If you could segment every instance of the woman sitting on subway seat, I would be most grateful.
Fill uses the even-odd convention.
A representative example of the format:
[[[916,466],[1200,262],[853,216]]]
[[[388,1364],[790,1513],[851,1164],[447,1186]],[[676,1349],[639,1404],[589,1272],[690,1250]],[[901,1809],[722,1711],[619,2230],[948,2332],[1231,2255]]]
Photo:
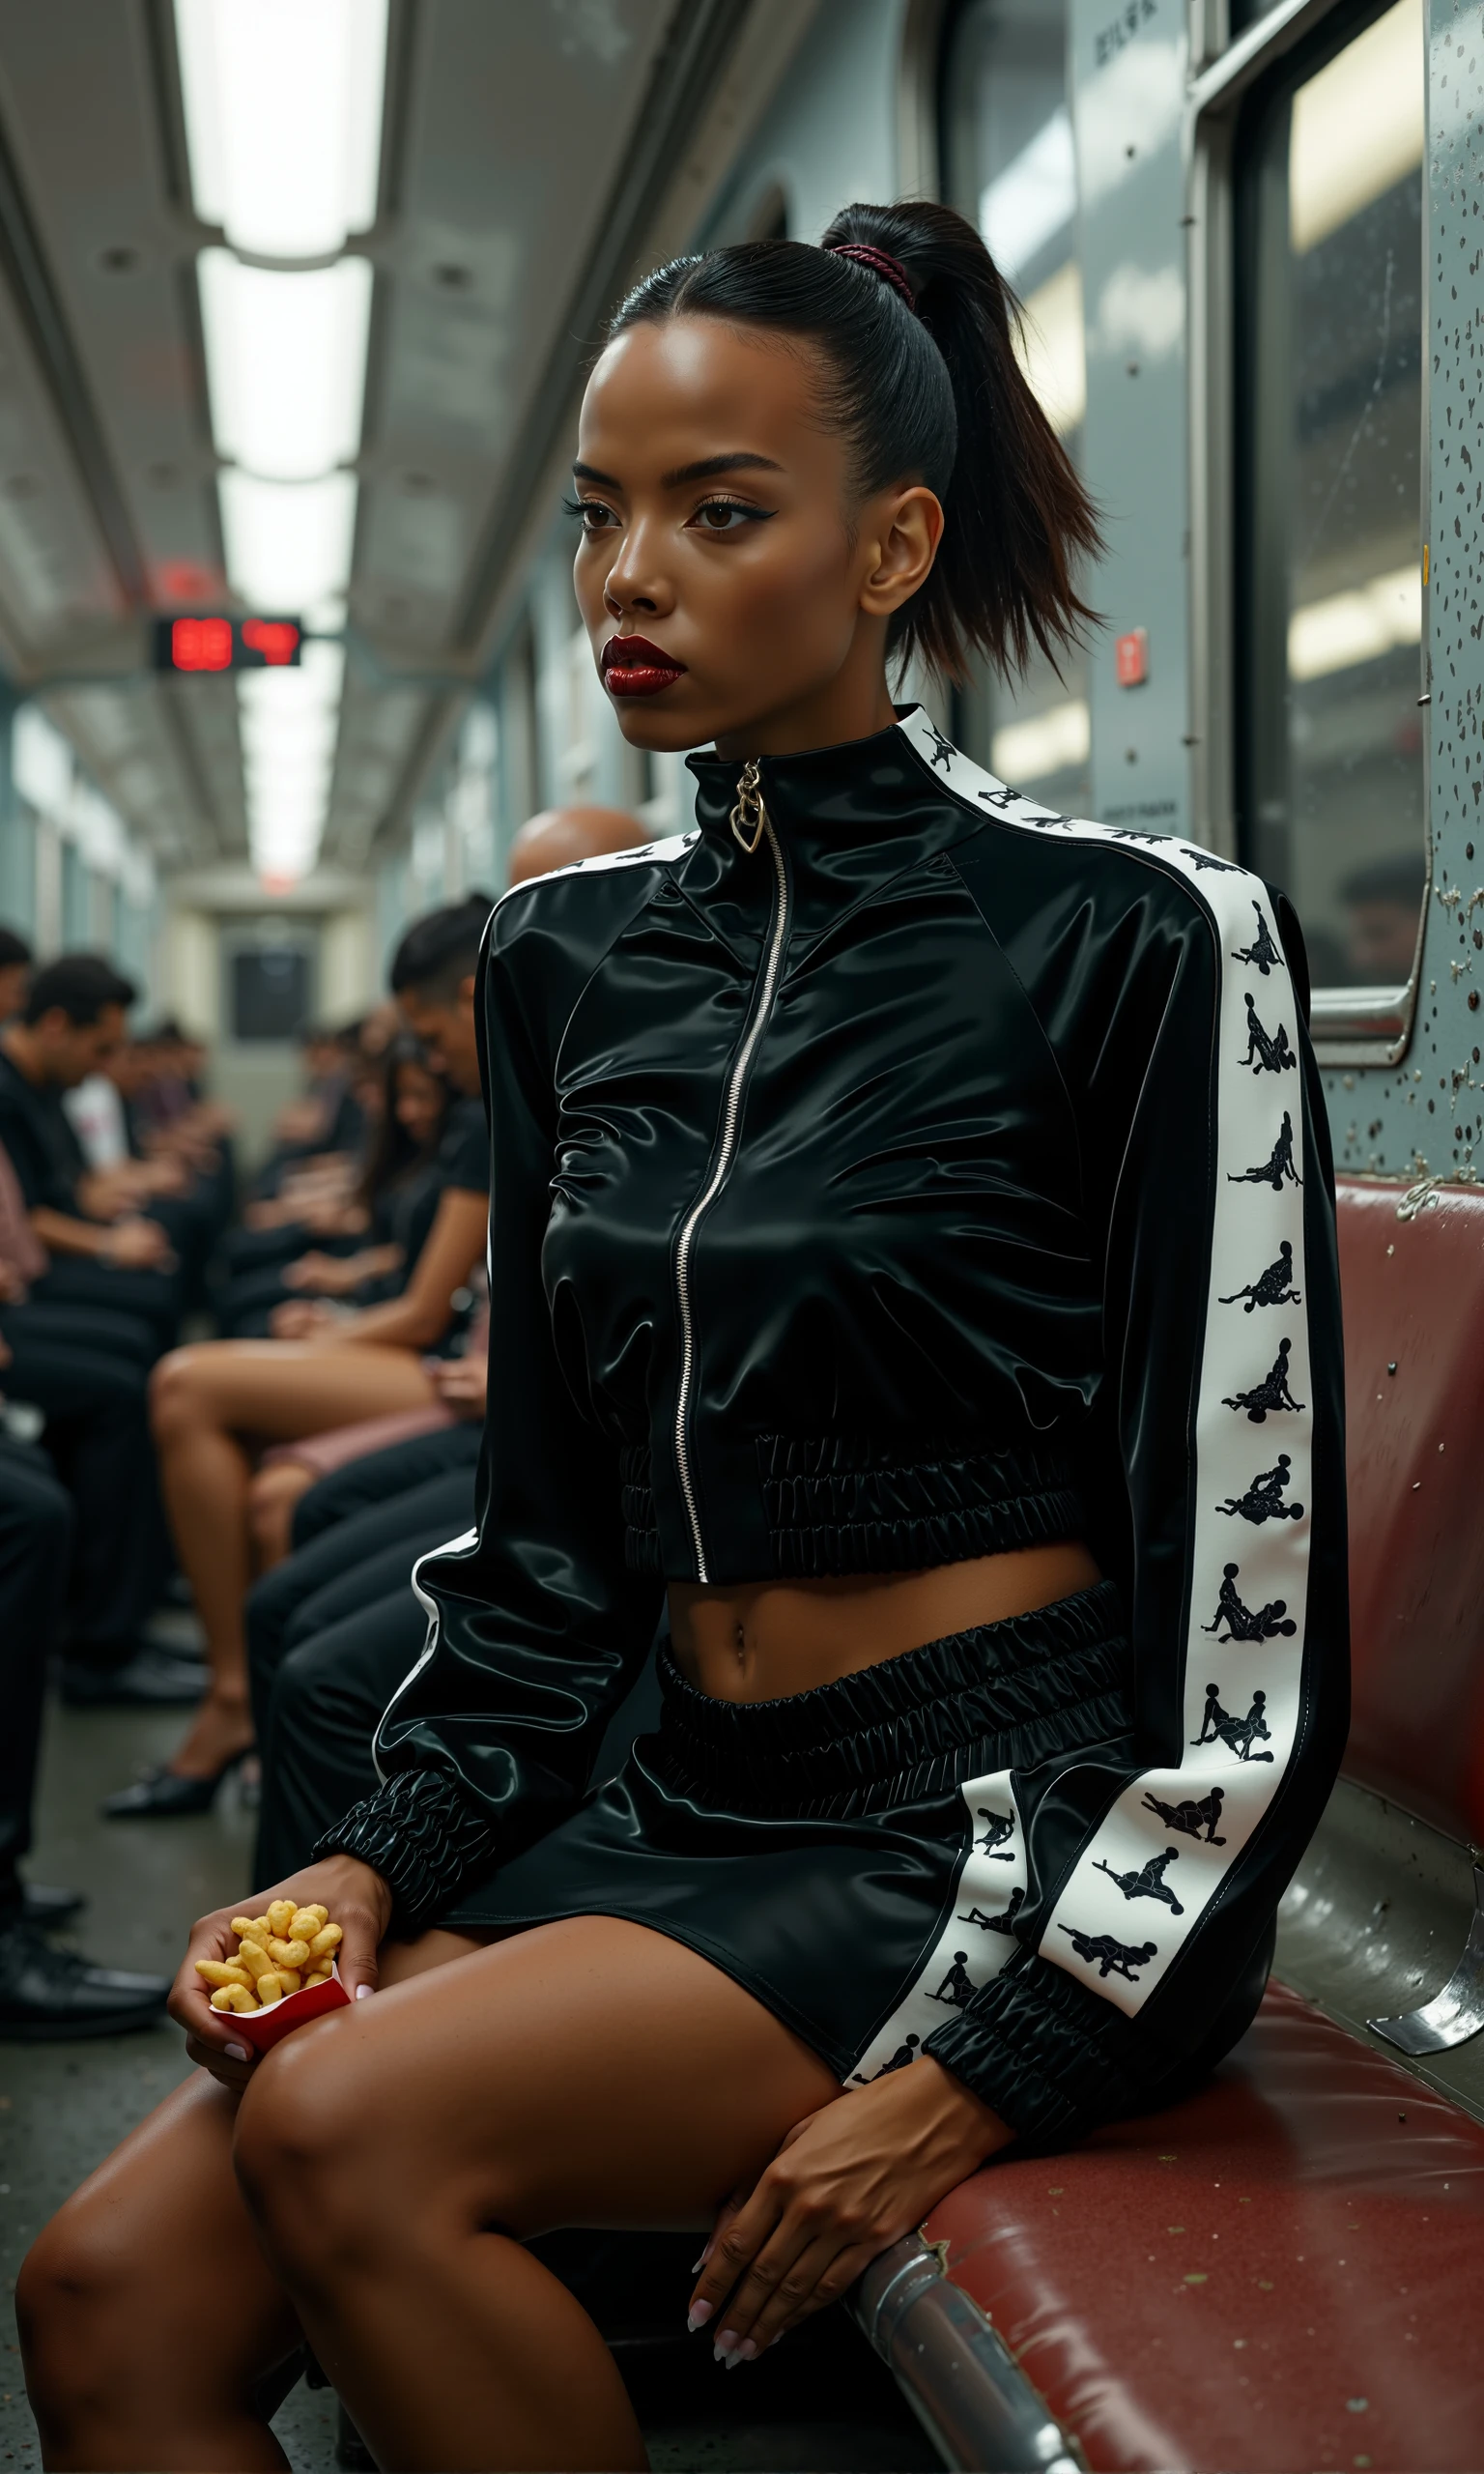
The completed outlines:
[[[51,2466],[270,2462],[253,2382],[306,2336],[384,2467],[640,2466],[643,2443],[600,2334],[524,2241],[553,2226],[690,2227],[709,2236],[689,2316],[738,2365],[831,2299],[966,2174],[1011,2146],[1054,2146],[1188,2087],[1242,2033],[1263,1990],[1278,1897],[1325,1803],[1345,1737],[1345,1552],[1335,1251],[1323,1105],[1305,1039],[1302,948],[1282,897],[1192,846],[1069,821],[995,783],[886,687],[888,658],[920,652],[943,672],[1064,645],[1084,619],[1070,566],[1096,536],[1086,497],[1016,364],[1007,292],[972,227],[939,206],[846,209],[819,247],[759,242],[665,267],[624,303],[585,391],[576,470],[577,593],[607,689],[635,745],[695,747],[696,829],[517,889],[495,911],[478,995],[493,1135],[491,1395],[474,1531],[421,1565],[430,1638],[378,1729],[379,1784],[283,1889],[346,1920],[342,1976],[360,1999],[251,2064],[193,1971],[229,1944],[230,1908],[200,1923],[173,1999],[204,2072],[128,2141],[41,2237],[19,2285],[31,2392]],[[669,1597],[661,1724],[592,1797],[588,1765]],[[1262,1753],[1247,1761],[1206,1723],[1213,1682],[1227,1712],[1265,1695]],[[1287,1520],[1241,1513],[1269,1485],[1279,1427]],[[1251,1068],[1248,992],[1278,1061]]]

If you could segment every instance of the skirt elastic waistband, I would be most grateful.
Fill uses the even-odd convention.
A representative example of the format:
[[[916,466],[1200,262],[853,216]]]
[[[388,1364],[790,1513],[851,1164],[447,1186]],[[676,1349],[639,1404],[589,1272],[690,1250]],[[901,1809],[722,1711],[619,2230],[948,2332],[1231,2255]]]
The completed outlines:
[[[1105,1581],[1041,1609],[944,1637],[807,1692],[756,1703],[728,1702],[700,1693],[680,1675],[667,1642],[658,1654],[664,1707],[655,1750],[674,1783],[750,1811],[824,1813],[840,1804],[916,1793],[1002,1768],[1031,1768],[1056,1753],[1127,1735],[1131,1724],[1129,1664],[1121,1592]]]

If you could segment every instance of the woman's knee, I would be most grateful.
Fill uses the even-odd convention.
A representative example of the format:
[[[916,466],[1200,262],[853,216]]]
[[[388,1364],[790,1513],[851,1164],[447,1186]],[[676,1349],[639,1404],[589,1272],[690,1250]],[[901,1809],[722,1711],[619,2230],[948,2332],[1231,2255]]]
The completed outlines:
[[[359,2071],[336,2068],[339,2038],[289,2038],[259,2064],[239,2109],[232,2155],[239,2187],[275,2264],[288,2278],[314,2277],[342,2255],[355,2256],[377,2238],[378,2221],[402,2206],[404,2193],[392,2194],[371,2109],[364,2100]]]
[[[198,1345],[174,1349],[158,1361],[151,1373],[149,1390],[151,1423],[157,1442],[167,1443],[200,1422],[206,1402],[206,1351]]]
[[[15,2311],[28,2394],[43,2434],[52,2436],[75,2415],[86,2413],[95,2398],[128,2373],[139,2352],[130,2297],[138,2291],[137,2269],[110,2234],[105,2217],[83,2200],[71,2201],[42,2232],[25,2258],[15,2286]]]
[[[477,2190],[471,2181],[467,2153],[446,2121],[425,2117],[392,2055],[355,2050],[354,2035],[335,2030],[315,2038],[289,2037],[258,2068],[239,2109],[233,2157],[240,2187],[274,2267],[292,2288],[405,2258],[409,2250],[490,2226],[520,2234],[540,2229],[535,2163],[514,2137],[504,2156],[482,2124]],[[499,2116],[498,2057],[491,2055],[491,2108]]]

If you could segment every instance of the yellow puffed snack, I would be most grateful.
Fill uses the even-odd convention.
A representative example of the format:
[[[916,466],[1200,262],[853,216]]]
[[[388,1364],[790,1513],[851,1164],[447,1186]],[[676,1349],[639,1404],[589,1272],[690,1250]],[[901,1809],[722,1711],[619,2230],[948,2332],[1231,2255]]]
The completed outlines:
[[[280,1977],[276,1971],[270,1970],[258,1977],[255,1989],[261,2006],[265,2008],[274,2005],[283,1998],[283,1989]]]
[[[286,1997],[300,1990],[302,1981],[301,1972],[297,1969],[281,1966],[276,1971],[282,1993]]]
[[[334,1972],[331,1964],[328,1961],[309,1970],[304,1978],[306,1984],[329,1980]]]
[[[274,1937],[268,1943],[269,1955],[276,1966],[295,1970],[301,1968],[310,1955],[310,1943],[299,1939],[287,1940]]]
[[[215,2010],[236,2013],[252,2012],[259,2006],[252,1994],[242,1985],[233,1983],[222,1986],[212,1995],[211,2005]]]
[[[311,1939],[308,1944],[308,1955],[315,1959],[327,1959],[337,1948],[343,1938],[343,1929],[339,1924],[327,1922]]]
[[[252,1942],[265,1946],[271,1935],[271,1929],[266,1918],[253,1919],[243,1916],[233,1918],[231,1928],[242,1942]]]
[[[255,1940],[244,1940],[241,1945],[239,1956],[242,1965],[253,1979],[259,1979],[271,1971],[271,1962],[265,1946]]]
[[[312,1908],[298,1910],[290,1922],[287,1939],[309,1942],[328,1919],[326,1913],[317,1906]]]
[[[271,1902],[267,1912],[268,1920],[273,1934],[282,1936],[290,1925],[297,1909],[295,1902],[281,1899]]]
[[[209,1985],[219,1989],[235,1983],[250,1990],[251,1978],[246,1969],[236,1961],[227,1963],[204,1959],[195,1961],[195,1970]]]

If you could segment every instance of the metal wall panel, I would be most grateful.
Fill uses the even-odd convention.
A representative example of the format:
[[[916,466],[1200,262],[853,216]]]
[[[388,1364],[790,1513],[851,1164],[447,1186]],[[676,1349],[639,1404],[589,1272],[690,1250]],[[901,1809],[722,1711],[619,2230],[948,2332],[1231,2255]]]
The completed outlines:
[[[1072,101],[1077,156],[1087,353],[1084,475],[1104,517],[1108,553],[1090,582],[1090,597],[1106,619],[1091,666],[1093,809],[1101,821],[1156,831],[1190,830],[1187,630],[1187,351],[1183,119],[1187,52],[1186,0],[1071,0]],[[1148,631],[1148,677],[1142,685],[1120,687],[1115,665],[1116,639],[1140,627]]]

